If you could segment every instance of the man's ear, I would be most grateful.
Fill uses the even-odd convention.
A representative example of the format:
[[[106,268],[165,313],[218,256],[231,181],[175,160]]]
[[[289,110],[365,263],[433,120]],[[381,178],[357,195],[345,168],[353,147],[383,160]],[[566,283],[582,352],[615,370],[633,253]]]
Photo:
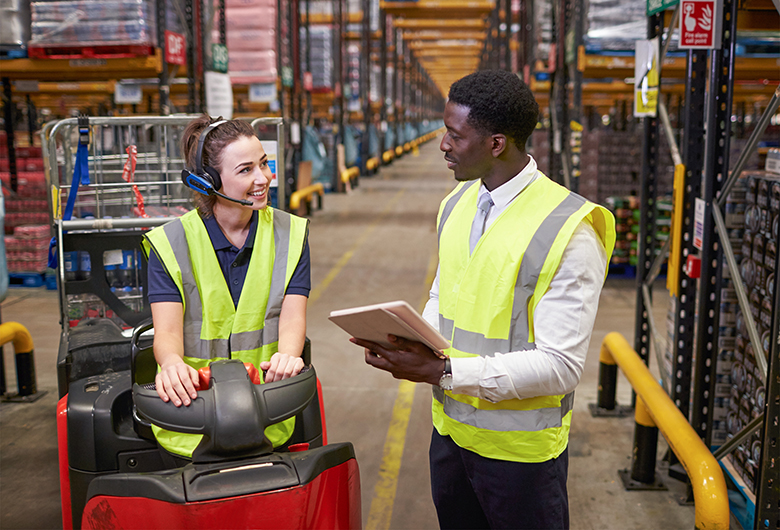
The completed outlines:
[[[508,144],[508,139],[505,135],[501,134],[495,134],[491,136],[491,148],[492,154],[496,159],[504,153],[507,148]]]

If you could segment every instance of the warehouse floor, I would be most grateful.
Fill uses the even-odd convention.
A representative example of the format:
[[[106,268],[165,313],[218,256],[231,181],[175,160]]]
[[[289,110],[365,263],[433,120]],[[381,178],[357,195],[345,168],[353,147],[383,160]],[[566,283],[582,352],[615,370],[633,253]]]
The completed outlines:
[[[308,335],[312,341],[313,360],[322,383],[329,441],[351,441],[355,447],[361,474],[363,523],[365,528],[434,529],[437,524],[429,490],[427,451],[431,431],[430,412],[431,393],[427,385],[404,384],[364,364],[362,350],[349,343],[346,334],[326,319],[331,310],[403,298],[421,309],[436,267],[435,218],[438,204],[455,183],[446,167],[436,139],[420,147],[419,154],[408,154],[372,177],[363,179],[351,194],[327,194],[324,208],[311,216],[312,291],[308,311]],[[570,441],[569,493],[572,529],[688,529],[694,527],[694,507],[679,505],[676,499],[685,493],[684,485],[661,474],[671,491],[625,492],[617,471],[630,466],[634,418],[592,418],[587,407],[596,399],[599,345],[607,332],[620,331],[633,344],[635,280],[609,277],[604,289],[585,371],[578,389]],[[57,293],[40,289],[12,289],[2,305],[2,321],[18,321],[29,329],[34,339],[38,388],[47,394],[32,404],[0,403],[0,529],[61,528],[55,421],[57,394],[55,363],[60,328]],[[656,286],[654,315],[664,330],[667,296],[660,281]],[[13,349],[6,345],[4,355],[9,391],[15,388]],[[618,385],[618,403],[630,403],[630,387],[622,375]],[[664,439],[659,440],[659,457],[667,451]]]

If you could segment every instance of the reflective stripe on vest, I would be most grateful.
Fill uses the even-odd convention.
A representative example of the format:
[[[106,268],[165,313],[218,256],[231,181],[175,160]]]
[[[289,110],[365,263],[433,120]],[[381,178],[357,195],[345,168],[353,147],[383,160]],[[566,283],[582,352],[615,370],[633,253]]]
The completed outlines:
[[[467,183],[455,189],[445,201],[446,201],[442,210],[439,223],[437,229],[438,241],[440,244],[441,235],[443,227],[455,206],[461,197],[471,186],[481,182],[476,180]]]
[[[541,175],[513,203],[496,220],[492,238],[481,241],[470,257],[467,253],[468,226],[473,218],[478,190],[468,183],[457,188],[443,201],[439,218],[440,263],[448,263],[447,272],[440,280],[449,290],[440,289],[440,332],[451,340],[453,357],[475,355],[484,356],[536,348],[529,327],[537,303],[547,289],[574,230],[581,220],[589,216],[609,216],[608,212],[552,182]],[[487,457],[524,462],[541,462],[557,457],[567,445],[574,394],[502,401],[495,403],[464,395],[453,395],[434,386],[433,414],[435,427],[442,434],[448,434],[459,445]],[[474,269],[477,265],[493,267],[495,286],[491,296],[502,303],[512,297],[511,306],[485,308],[478,293],[484,292],[484,278]],[[513,243],[517,236],[516,252],[509,252],[492,262],[479,260],[479,246],[484,245],[491,250]],[[605,218],[598,224],[603,245],[611,247],[614,240],[614,223]],[[513,262],[518,273],[513,281],[501,275],[501,271],[511,270]],[[441,244],[447,223],[455,211],[458,217],[452,226],[447,226],[446,245]],[[507,288],[513,282],[510,294],[498,289],[501,284]],[[460,319],[470,330],[457,326],[454,318]],[[533,212],[524,218],[521,212],[529,209]],[[493,336],[486,338],[481,326]]]
[[[438,386],[433,386],[433,395],[436,401],[443,405],[444,413],[451,418],[468,425],[482,429],[497,431],[525,431],[529,432],[540,431],[545,429],[562,427],[564,418],[573,409],[574,392],[564,395],[559,407],[551,407],[524,411],[508,410],[482,410],[467,404],[451,398]]]

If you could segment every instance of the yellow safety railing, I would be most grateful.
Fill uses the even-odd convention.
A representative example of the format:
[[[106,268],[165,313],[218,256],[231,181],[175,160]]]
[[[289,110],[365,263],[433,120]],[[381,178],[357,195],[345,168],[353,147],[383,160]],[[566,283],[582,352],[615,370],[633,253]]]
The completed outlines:
[[[389,163],[394,159],[395,155],[395,150],[391,149],[386,151],[382,154],[382,159],[385,164]]]
[[[3,345],[9,342],[12,342],[16,353],[30,352],[34,349],[32,338],[28,330],[22,325],[16,322],[9,322],[0,324],[0,345]]]
[[[687,472],[693,490],[695,509],[695,528],[705,530],[729,530],[729,509],[727,489],[722,471],[717,461],[638,355],[621,334],[614,332],[607,335],[602,342],[600,357],[601,363],[617,364],[628,379],[639,398],[637,415],[645,418],[644,423],[647,423],[647,415],[661,432]]]
[[[318,195],[319,206],[321,209],[324,192],[324,187],[322,183],[315,183],[292,193],[290,197],[290,209],[294,211],[298,209],[302,200],[307,199],[316,194]]]
[[[380,161],[379,157],[375,157],[368,159],[366,162],[366,169],[370,171],[371,171],[375,169],[379,166],[380,162]]]
[[[15,401],[30,402],[37,399],[47,392],[37,392],[34,356],[34,347],[32,338],[27,328],[16,322],[7,322],[0,325],[0,346],[12,341],[15,352],[15,360],[17,380],[17,394],[13,396],[3,396],[4,401]],[[5,394],[5,373],[0,373],[2,390],[1,394]]]
[[[351,179],[359,177],[360,173],[360,169],[356,166],[354,166],[341,171],[340,177],[343,183],[348,183]]]

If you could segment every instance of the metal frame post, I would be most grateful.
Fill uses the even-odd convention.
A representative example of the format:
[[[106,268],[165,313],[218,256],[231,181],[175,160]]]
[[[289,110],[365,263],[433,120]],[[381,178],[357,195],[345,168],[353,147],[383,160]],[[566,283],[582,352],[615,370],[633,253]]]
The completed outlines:
[[[361,45],[360,88],[363,116],[364,129],[361,144],[361,173],[368,174],[367,163],[369,156],[369,130],[371,119],[370,89],[371,83],[371,29],[370,24],[371,0],[362,0],[362,22]]]
[[[695,210],[695,199],[701,196],[701,176],[704,165],[704,149],[701,140],[704,136],[704,116],[707,58],[707,50],[689,50],[687,54],[687,70],[684,109],[684,125],[682,149],[683,160],[686,170],[685,176],[683,224],[681,232],[685,235],[678,244],[682,245],[679,276],[680,280],[678,295],[674,301],[675,306],[674,339],[672,347],[672,369],[670,389],[671,398],[686,418],[690,418],[690,400],[694,339],[697,285],[696,280],[687,276],[685,262],[688,256],[694,256],[698,251],[693,245],[693,237]]]
[[[196,30],[195,25],[197,18],[194,12],[193,0],[185,0],[184,15],[185,13],[185,23],[190,33],[187,39],[186,58],[188,82],[188,94],[189,100],[187,109],[189,114],[193,114],[202,107],[198,97],[196,70],[196,48],[195,44],[198,32]]]
[[[757,491],[756,502],[755,529],[770,528],[772,524],[776,524],[780,505],[780,466],[777,459],[778,445],[780,438],[780,310],[775,308],[773,319],[772,343],[770,348],[769,367],[766,387],[766,401],[763,425],[762,452],[756,484]],[[776,305],[780,298],[780,283],[776,279],[774,298]],[[780,254],[778,254],[774,271],[780,271]]]
[[[385,138],[387,127],[387,98],[388,89],[387,84],[387,67],[388,59],[387,55],[388,49],[388,34],[387,30],[388,20],[385,10],[380,8],[379,15],[379,22],[381,29],[380,58],[380,126],[378,130],[378,154],[381,164],[382,155],[385,150]]]
[[[344,97],[343,52],[343,17],[342,0],[333,0],[332,5],[334,20],[332,32],[332,47],[334,58],[334,68],[332,81],[335,107],[334,128],[333,133],[334,137],[333,166],[331,185],[333,190],[341,190],[341,181],[338,160],[338,150],[336,146],[344,143]]]
[[[398,56],[399,46],[403,45],[398,43],[403,41],[398,39],[398,34],[400,30],[397,28],[393,27],[392,32],[393,75],[391,95],[393,111],[394,143],[394,148],[397,148],[399,144],[398,126],[400,122],[398,98],[399,96],[399,65]]]
[[[567,110],[568,92],[568,72],[565,66],[565,37],[567,24],[566,17],[566,0],[555,0],[552,4],[552,33],[555,44],[555,57],[549,59],[555,62],[549,102],[550,116],[549,178],[568,187],[567,176],[564,170],[565,146],[564,130],[568,125],[568,114]]]
[[[564,155],[568,166],[569,180],[569,188],[576,193],[579,188],[580,167],[582,138],[582,88],[583,78],[582,69],[584,65],[579,65],[580,49],[583,44],[583,20],[583,2],[576,0],[566,0],[566,20],[571,22],[565,34],[571,34],[573,39],[565,38],[566,43],[570,43],[571,49],[566,50],[565,56],[570,56],[566,64],[568,79],[572,84],[570,97],[568,102],[567,121],[563,128],[566,133],[566,140],[564,144]]]
[[[160,116],[168,116],[171,112],[171,90],[170,79],[168,79],[168,61],[165,60],[165,50],[168,44],[165,38],[165,0],[156,0],[155,5],[157,16],[157,45],[162,55],[159,83],[157,88],[157,92],[160,99],[159,104],[160,112]],[[221,0],[223,9],[224,14],[224,0]]]
[[[643,129],[642,182],[640,205],[640,231],[638,243],[638,256],[636,274],[637,284],[635,330],[635,342],[634,347],[645,364],[649,364],[651,340],[651,326],[649,313],[652,307],[652,291],[644,286],[650,276],[655,254],[656,242],[655,234],[657,183],[657,156],[659,141],[659,118],[650,116],[642,118]],[[659,13],[648,18],[648,39],[657,38],[661,33],[664,21]]]
[[[3,101],[4,123],[5,130],[9,164],[10,180],[9,180],[11,191],[16,192],[18,188],[18,176],[15,150],[14,113],[14,106],[12,98],[12,87],[11,80],[6,77],[2,77],[3,93]]]
[[[717,233],[712,213],[713,203],[728,178],[730,137],[737,22],[737,0],[724,0],[723,8],[722,49],[712,51],[710,63],[709,96],[706,109],[707,129],[705,144],[704,171],[702,197],[706,204],[701,261],[701,277],[698,307],[699,315],[696,337],[696,362],[694,367],[691,424],[707,446],[711,445],[714,393],[717,359],[717,337],[719,325],[720,293],[720,284],[722,253],[720,242],[721,235]]]

